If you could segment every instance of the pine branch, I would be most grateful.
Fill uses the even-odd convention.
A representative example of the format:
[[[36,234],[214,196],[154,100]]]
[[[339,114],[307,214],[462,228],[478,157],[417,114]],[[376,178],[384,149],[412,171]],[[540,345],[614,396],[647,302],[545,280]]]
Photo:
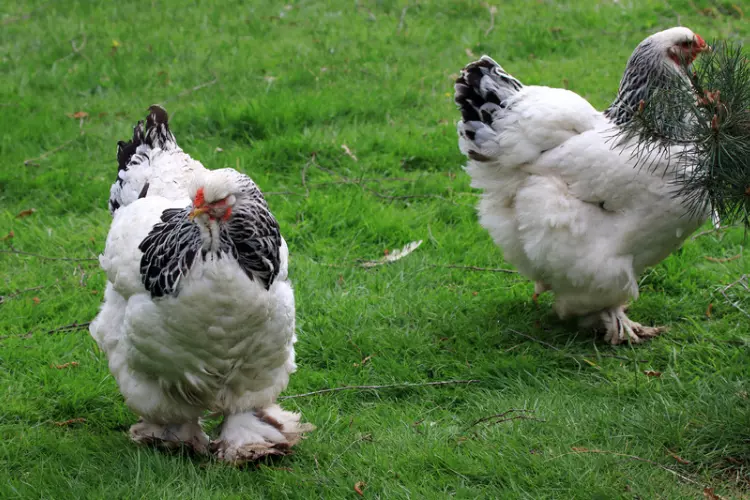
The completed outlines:
[[[703,55],[693,68],[683,63],[686,78],[674,78],[668,81],[653,82],[646,100],[641,102],[632,119],[615,131],[616,145],[625,148],[639,167],[653,169],[667,159],[670,167],[677,173],[674,195],[683,199],[689,214],[705,213],[709,209],[715,209],[724,225],[740,222],[750,226],[750,62],[745,56],[741,45],[719,42],[711,53]]]

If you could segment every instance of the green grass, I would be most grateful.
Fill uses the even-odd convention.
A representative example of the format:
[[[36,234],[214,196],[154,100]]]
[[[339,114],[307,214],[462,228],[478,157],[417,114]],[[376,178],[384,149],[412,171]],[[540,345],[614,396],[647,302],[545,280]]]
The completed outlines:
[[[555,319],[548,296],[534,307],[531,284],[517,275],[434,267],[449,265],[508,267],[475,216],[476,192],[470,189],[457,146],[451,78],[475,55],[490,54],[524,82],[570,87],[602,109],[613,97],[629,53],[644,36],[680,22],[704,36],[748,40],[747,3],[703,0],[520,2],[500,6],[491,31],[489,11],[480,1],[406,3],[391,1],[271,2],[63,1],[5,2],[0,15],[0,237],[14,231],[0,246],[56,257],[93,258],[101,251],[110,221],[105,202],[116,171],[115,147],[153,102],[163,103],[171,113],[173,129],[182,147],[210,168],[235,167],[250,174],[266,192],[292,252],[291,271],[298,303],[298,369],[286,394],[346,385],[479,379],[472,385],[346,392],[289,400],[284,404],[319,426],[291,457],[243,470],[206,460],[135,447],[125,433],[136,417],[125,408],[105,362],[86,330],[47,331],[94,317],[106,282],[95,261],[51,260],[0,252],[0,295],[42,286],[5,299],[0,312],[0,498],[34,498],[356,498],[354,483],[365,481],[365,498],[702,498],[704,485],[729,498],[743,495],[750,480],[749,319],[730,302],[749,311],[750,297],[738,286],[719,293],[750,267],[748,256],[726,262],[705,260],[738,255],[745,240],[741,229],[699,237],[641,278],[641,298],[630,308],[633,319],[649,324],[669,324],[671,332],[643,346],[614,348]],[[409,257],[388,265],[366,270],[353,263],[421,239],[425,242]],[[538,419],[469,426],[474,420],[513,408],[533,409]],[[581,452],[582,448],[638,456],[652,463],[611,454]],[[61,427],[54,423],[78,418],[86,421]],[[701,484],[684,482],[664,466]],[[21,219],[15,215],[31,207],[37,211]],[[387,196],[436,195],[440,197],[383,198]],[[644,370],[659,370],[661,377],[646,377]],[[83,121],[67,115],[87,111]],[[346,143],[358,161],[343,153]],[[74,360],[79,366],[54,368]],[[342,183],[345,178],[374,182]]]

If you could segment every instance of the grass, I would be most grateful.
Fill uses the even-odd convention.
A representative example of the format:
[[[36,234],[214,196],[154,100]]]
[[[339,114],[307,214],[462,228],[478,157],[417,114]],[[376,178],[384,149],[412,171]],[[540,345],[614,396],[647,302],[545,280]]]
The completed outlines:
[[[642,277],[640,298],[631,308],[632,317],[646,324],[670,324],[671,332],[643,346],[614,348],[555,319],[548,296],[534,307],[531,284],[517,275],[439,266],[508,267],[475,216],[476,192],[470,189],[456,144],[452,78],[469,59],[487,52],[525,82],[569,87],[602,109],[613,97],[627,57],[642,37],[680,22],[706,37],[747,40],[750,30],[740,7],[720,0],[513,2],[499,7],[493,21],[482,2],[331,1],[327,2],[61,1],[7,3],[2,6],[0,40],[0,239],[0,277],[0,385],[0,498],[357,498],[353,485],[363,480],[365,498],[702,498],[706,485],[727,498],[744,495],[750,478],[749,322],[737,306],[750,310],[750,300],[739,286],[720,292],[750,267],[748,256],[720,263],[705,259],[730,257],[742,252],[742,229],[702,235]],[[291,457],[242,471],[210,460],[168,454],[130,444],[125,432],[136,417],[125,408],[104,359],[85,329],[46,332],[96,315],[105,281],[94,258],[102,250],[110,219],[105,202],[116,171],[115,145],[155,101],[167,106],[179,144],[210,168],[235,167],[250,174],[266,192],[292,252],[291,272],[298,302],[298,370],[286,395],[346,385],[478,379],[476,384],[342,392],[288,400],[284,404],[319,426]],[[396,263],[365,270],[354,263],[422,239],[422,247]],[[471,425],[475,420],[513,408],[531,409],[536,419]],[[80,261],[46,259],[7,252],[11,245],[18,250]]]

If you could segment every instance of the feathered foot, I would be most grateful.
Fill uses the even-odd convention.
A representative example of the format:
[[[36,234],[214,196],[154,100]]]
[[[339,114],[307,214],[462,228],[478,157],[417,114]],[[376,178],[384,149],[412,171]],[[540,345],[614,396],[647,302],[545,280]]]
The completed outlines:
[[[668,327],[656,327],[644,326],[629,319],[626,314],[624,306],[605,310],[599,314],[599,318],[605,330],[605,335],[604,339],[614,345],[618,345],[624,342],[628,341],[632,343],[640,343],[657,336],[666,331]]]
[[[209,438],[203,431],[198,421],[184,423],[182,424],[168,424],[164,425],[148,422],[141,418],[138,423],[134,424],[130,429],[130,437],[135,442],[141,444],[155,445],[162,448],[174,450],[184,445],[198,454],[208,454]]]
[[[314,425],[300,423],[300,414],[282,410],[279,405],[272,405],[264,409],[225,416],[219,439],[211,443],[211,450],[216,454],[217,458],[235,465],[239,465],[273,455],[286,455],[292,453],[291,448],[303,438],[305,433],[315,429]]]

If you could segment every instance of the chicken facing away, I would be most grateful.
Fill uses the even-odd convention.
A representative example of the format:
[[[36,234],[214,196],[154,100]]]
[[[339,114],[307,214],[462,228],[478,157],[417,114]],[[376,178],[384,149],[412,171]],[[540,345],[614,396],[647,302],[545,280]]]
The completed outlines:
[[[145,126],[138,122],[131,141],[118,143],[118,177],[112,187],[109,206],[114,216],[100,263],[109,278],[101,311],[90,326],[90,333],[108,357],[109,367],[129,407],[142,418],[129,430],[132,440],[172,447],[187,445],[200,453],[215,452],[219,458],[237,464],[267,455],[285,454],[313,426],[300,423],[300,415],[282,410],[275,402],[294,370],[295,314],[294,294],[287,276],[288,248],[260,190],[250,178],[232,169],[207,170],[178,146],[169,128],[166,110],[152,105]],[[210,443],[199,422],[205,410],[224,414],[218,439]]]
[[[708,47],[702,38],[682,26],[654,34],[639,44],[629,59],[616,99],[604,113],[598,111],[580,96],[568,90],[538,86],[525,86],[486,55],[465,67],[455,85],[455,100],[463,117],[457,126],[460,150],[469,158],[466,169],[472,179],[472,186],[484,190],[478,209],[480,221],[503,251],[505,259],[535,283],[535,292],[553,291],[556,311],[561,318],[578,317],[584,326],[605,329],[605,339],[614,344],[643,341],[662,332],[665,328],[644,326],[627,318],[625,304],[638,296],[638,277],[645,267],[655,265],[667,257],[705,220],[706,214],[688,214],[683,199],[676,196],[675,180],[685,169],[669,158],[681,152],[677,147],[660,157],[651,169],[638,167],[631,154],[634,143],[622,144],[613,139],[620,125],[629,121],[653,88],[666,78],[685,77],[680,61],[692,61]]]

